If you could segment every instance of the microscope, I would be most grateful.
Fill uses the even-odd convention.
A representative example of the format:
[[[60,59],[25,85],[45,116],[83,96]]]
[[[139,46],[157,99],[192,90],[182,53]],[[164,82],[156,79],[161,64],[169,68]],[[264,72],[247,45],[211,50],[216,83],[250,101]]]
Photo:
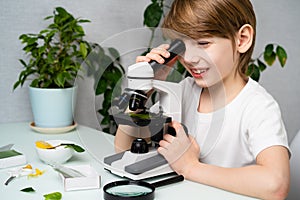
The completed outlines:
[[[159,141],[163,139],[163,135],[167,133],[175,136],[175,130],[167,125],[174,120],[181,122],[181,88],[179,84],[171,82],[158,80],[154,80],[154,73],[160,68],[165,66],[154,61],[148,62],[140,62],[129,66],[127,76],[128,82],[128,86],[120,97],[112,103],[112,106],[117,107],[120,112],[114,113],[113,116],[117,124],[121,124],[136,127],[148,127],[151,139],[149,144],[143,137],[137,138],[132,142],[131,149],[126,151],[108,156],[104,158],[104,168],[114,174],[134,180],[139,180],[168,174],[173,172],[168,163],[157,151]],[[185,45],[181,40],[177,39],[170,44],[169,52],[171,57],[164,59],[166,64],[175,57],[185,51]],[[150,91],[156,91],[158,95],[159,99],[157,103],[159,108],[157,112],[152,112],[146,105],[148,98],[147,94]]]

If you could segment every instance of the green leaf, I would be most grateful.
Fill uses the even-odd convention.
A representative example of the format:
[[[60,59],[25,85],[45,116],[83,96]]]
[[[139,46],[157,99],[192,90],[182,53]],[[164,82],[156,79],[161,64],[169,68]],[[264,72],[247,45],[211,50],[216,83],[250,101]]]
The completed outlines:
[[[97,111],[99,112],[99,113],[104,116],[104,115],[108,114],[108,111],[106,107],[106,109],[104,108]]]
[[[112,90],[106,90],[104,94],[103,98],[102,107],[104,111],[105,109],[108,115],[108,111],[111,106],[112,94]]]
[[[62,196],[63,195],[59,192],[54,192],[52,193],[51,193],[43,195],[45,199],[43,200],[61,200]]]
[[[181,81],[183,77],[182,78],[182,74],[181,74],[176,70],[172,70],[168,75],[166,81],[174,82],[177,83]]]
[[[35,190],[31,187],[26,187],[28,188],[24,188],[19,191],[26,192],[35,192]]]
[[[108,48],[108,49],[110,53],[113,57],[115,59],[118,61],[120,61],[120,56],[118,51],[114,48]]]
[[[88,52],[86,47],[85,43],[80,43],[80,51],[84,59],[85,58],[86,58]]]
[[[177,61],[177,66],[176,64],[177,68],[176,68],[179,73],[184,74],[182,73],[186,72],[185,68],[184,67],[181,63]]]
[[[39,87],[39,81],[40,80],[36,79],[32,81],[30,85],[32,87]]]
[[[19,40],[23,41],[21,42],[23,43],[27,40],[28,36],[27,34],[23,34],[19,36]]]
[[[67,11],[63,8],[62,7],[58,7],[54,9],[59,13],[57,14],[59,14],[63,16],[64,16],[68,15]]]
[[[281,67],[284,67],[286,63],[287,58],[287,54],[285,50],[280,46],[277,46],[276,51],[277,56],[281,65]]]
[[[113,91],[112,89],[107,89],[104,94],[104,99],[103,103],[107,104],[105,105],[110,105],[112,97]]]
[[[17,156],[22,154],[14,150],[7,150],[5,151],[1,151],[0,154],[0,159],[5,158]]]
[[[102,67],[106,68],[113,63],[112,58],[111,60],[111,56],[110,58],[109,56],[104,54],[101,60],[100,61],[99,65]]]
[[[85,151],[85,149],[84,149],[80,146],[75,144],[63,143],[60,145],[65,145],[67,149],[68,148],[71,148],[75,150],[77,152],[81,153]]]
[[[110,133],[110,128],[108,127],[104,128],[103,127],[103,132],[108,133]],[[102,123],[101,125],[103,125]]]
[[[258,66],[254,64],[251,64],[248,69],[252,70],[251,75],[250,73],[250,77],[254,80],[258,82],[260,77],[260,71]]]
[[[272,54],[266,53],[266,50],[264,54],[264,59],[266,63],[270,66],[274,64],[273,63],[275,62],[276,59],[276,56],[275,52],[270,53]]]
[[[162,16],[163,14],[163,10],[161,6],[155,1],[147,7],[144,13],[144,25],[151,28],[152,27],[158,27],[159,24]]]
[[[80,23],[88,23],[92,21],[85,19],[81,19],[77,21]]]
[[[274,49],[274,45],[273,44],[269,44],[267,45],[266,45],[264,53],[264,55],[268,56],[272,56],[270,55],[272,54]]]
[[[15,82],[13,86],[13,90],[14,90],[19,86],[21,82],[20,81],[16,81],[18,82]]]
[[[19,60],[24,67],[28,66],[27,65],[24,60],[20,59]]]
[[[267,66],[259,59],[257,59],[257,61],[259,69],[261,72],[265,70]]]
[[[48,16],[43,19],[45,20],[47,20],[54,17],[52,16]]]
[[[106,89],[108,84],[106,79],[100,79],[97,85],[96,90],[96,95],[99,95],[104,93]]]
[[[100,125],[108,125],[110,120],[110,119],[109,115],[105,115],[100,123],[102,124]]]
[[[57,85],[62,86],[64,85],[65,81],[64,73],[59,73],[56,78],[55,81]]]
[[[258,82],[260,77],[260,71],[258,66],[253,63],[251,63],[248,67],[248,69],[246,73],[247,76],[249,76],[254,80]]]

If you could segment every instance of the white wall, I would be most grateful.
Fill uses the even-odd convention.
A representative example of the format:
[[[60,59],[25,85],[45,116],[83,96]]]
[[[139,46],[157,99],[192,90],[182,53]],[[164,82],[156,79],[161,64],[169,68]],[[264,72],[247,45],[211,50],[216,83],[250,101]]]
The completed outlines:
[[[135,52],[130,53],[118,46],[112,38],[118,38],[117,34],[126,35],[126,46],[132,48],[146,46],[148,39],[148,35],[144,36],[134,35],[128,36],[131,32],[123,32],[137,28],[142,28],[142,18],[144,9],[150,2],[150,0],[87,0],[83,1],[77,0],[22,0],[8,1],[0,0],[0,28],[1,32],[0,45],[0,123],[27,121],[31,121],[32,119],[28,97],[28,92],[26,87],[20,88],[13,92],[12,87],[22,67],[17,60],[24,57],[18,37],[21,33],[37,32],[47,24],[41,20],[50,14],[55,6],[63,6],[75,16],[90,19],[92,23],[84,25],[87,35],[86,39],[92,41],[115,47],[120,48],[122,53],[127,55],[123,61],[125,66],[134,62]],[[278,63],[270,69],[264,72],[260,81],[266,88],[277,100],[281,106],[284,120],[289,134],[290,140],[300,127],[299,123],[300,119],[300,89],[298,86],[300,71],[300,43],[299,38],[300,32],[300,28],[298,20],[300,19],[300,1],[296,0],[252,0],[257,16],[258,23],[257,30],[257,41],[254,56],[258,56],[267,43],[279,43],[286,49],[289,57],[285,69],[281,69]],[[82,122],[87,125],[96,126],[97,120],[93,114],[89,116],[94,107],[86,103],[86,101],[79,101],[82,105],[78,112],[84,117],[79,117]],[[84,97],[92,90],[85,90]],[[94,97],[90,97],[90,102],[95,103]],[[148,32],[144,28],[143,31]]]
[[[300,7],[300,1],[296,0],[262,0],[264,1],[256,0],[252,0],[257,16],[258,25],[257,28],[257,39],[255,51],[255,55],[258,55],[267,43],[277,43],[283,46],[287,50],[288,56],[286,67],[283,70],[278,63],[265,71],[262,76],[260,83],[273,95],[280,105],[290,140],[293,138],[300,126],[300,89],[299,85],[300,77],[300,41],[299,37],[300,33],[300,27],[299,25],[300,15],[299,11]]]

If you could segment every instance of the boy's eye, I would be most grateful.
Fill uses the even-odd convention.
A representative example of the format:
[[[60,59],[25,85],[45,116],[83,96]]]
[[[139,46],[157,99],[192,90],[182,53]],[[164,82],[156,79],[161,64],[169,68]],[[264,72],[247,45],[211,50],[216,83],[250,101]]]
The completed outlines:
[[[198,41],[198,45],[203,46],[208,45],[210,43],[207,41]]]

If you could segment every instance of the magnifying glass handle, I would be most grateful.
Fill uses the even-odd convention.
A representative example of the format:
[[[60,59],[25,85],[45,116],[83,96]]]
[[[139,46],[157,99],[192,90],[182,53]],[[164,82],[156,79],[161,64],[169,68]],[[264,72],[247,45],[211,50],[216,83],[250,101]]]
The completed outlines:
[[[171,184],[179,182],[184,180],[184,176],[182,175],[178,175],[174,177],[173,177],[163,180],[153,183],[150,184],[153,185],[155,188]]]

